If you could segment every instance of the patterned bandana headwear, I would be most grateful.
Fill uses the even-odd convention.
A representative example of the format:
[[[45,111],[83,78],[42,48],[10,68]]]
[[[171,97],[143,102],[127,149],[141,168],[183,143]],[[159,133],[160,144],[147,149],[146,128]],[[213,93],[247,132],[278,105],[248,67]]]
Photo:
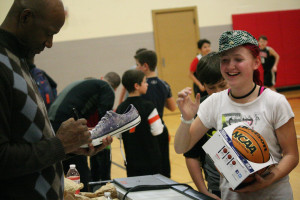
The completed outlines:
[[[257,46],[258,46],[258,43],[256,39],[249,33],[245,31],[241,30],[234,30],[232,31],[227,31],[223,33],[222,34],[219,40],[219,52],[217,53],[220,53],[241,45],[249,43],[249,44],[253,44]]]

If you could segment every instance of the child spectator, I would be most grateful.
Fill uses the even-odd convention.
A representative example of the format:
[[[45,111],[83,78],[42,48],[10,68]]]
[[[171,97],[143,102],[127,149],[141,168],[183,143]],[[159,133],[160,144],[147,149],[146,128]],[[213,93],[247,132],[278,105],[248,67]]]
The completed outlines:
[[[264,85],[274,91],[276,91],[275,87],[274,86],[276,82],[277,70],[277,68],[280,56],[279,55],[274,49],[268,46],[267,47],[268,41],[268,40],[266,36],[262,35],[259,38],[258,45],[259,43],[261,62],[263,67],[264,73]]]
[[[123,74],[122,79],[122,83],[124,87],[125,87],[129,94],[128,98],[123,102],[119,105],[116,111],[118,113],[124,113],[129,105],[132,104],[135,106],[139,113],[141,118],[141,121],[139,125],[124,133],[122,135],[127,164],[126,163],[127,175],[129,177],[134,176],[149,175],[161,173],[161,159],[162,159],[157,136],[163,132],[163,124],[153,103],[142,98],[141,99],[141,94],[146,94],[148,86],[145,75],[143,72],[136,70],[128,70]]]
[[[192,178],[199,192],[207,195],[220,200],[221,194],[219,188],[220,176],[213,163],[209,157],[202,148],[202,147],[212,136],[216,131],[213,127],[201,138],[191,150],[184,154],[186,162],[187,167]],[[219,56],[214,53],[209,53],[209,54],[201,58],[198,64],[196,74],[197,78],[202,84],[209,95],[223,90],[228,88],[227,82],[224,79],[220,71],[220,61]],[[203,177],[202,173],[202,169],[203,169],[207,183],[207,188],[206,186]],[[208,97],[204,96],[199,100],[202,102]]]
[[[125,88],[122,86],[121,92],[120,94],[119,101],[118,105],[122,103],[124,100],[125,99],[128,97],[128,93],[127,93]],[[146,48],[138,48],[140,49],[136,50],[135,55],[142,51],[147,50]],[[136,69],[137,66],[135,65],[131,67],[129,68],[131,69]]]
[[[158,78],[155,71],[157,63],[157,57],[155,52],[150,50],[145,50],[135,55],[137,69],[142,71],[147,77],[148,89],[146,94],[142,95],[144,99],[149,100],[154,104],[158,111],[160,117],[163,122],[163,112],[165,107],[171,111],[175,111],[176,107],[176,103],[172,95],[170,86],[164,81]],[[169,137],[168,130],[166,126],[164,126],[164,130],[162,134],[158,136],[159,145],[162,157],[162,175],[170,178],[170,172],[169,145]]]
[[[204,86],[201,83],[196,77],[196,75],[197,65],[202,56],[204,56],[208,54],[211,50],[210,46],[211,44],[209,40],[205,39],[200,39],[197,44],[199,52],[199,54],[195,57],[190,65],[189,73],[189,77],[192,79],[193,83],[193,89],[195,97],[199,92],[201,96],[203,96],[207,95],[207,91],[206,93]]]
[[[299,161],[299,157],[294,120],[294,114],[289,103],[284,96],[269,89],[264,89],[260,84],[258,68],[261,64],[260,60],[258,42],[250,33],[240,30],[222,32],[219,42],[220,68],[222,75],[230,87],[230,89],[210,95],[199,107],[199,95],[196,102],[191,101],[189,91],[185,89],[178,93],[178,106],[182,114],[182,121],[175,135],[174,145],[176,153],[184,153],[193,147],[204,135],[211,127],[220,130],[232,123],[232,117],[235,117],[235,122],[249,122],[250,127],[261,134],[265,139],[268,145],[270,153],[278,164],[271,168],[269,172],[261,176],[255,173],[255,181],[249,185],[236,190],[231,189],[229,183],[224,177],[220,177],[220,187],[222,199],[241,200],[264,199],[280,200],[283,199],[293,199],[293,192],[290,184],[288,175],[297,165]],[[197,112],[197,117],[193,122],[193,119]]]

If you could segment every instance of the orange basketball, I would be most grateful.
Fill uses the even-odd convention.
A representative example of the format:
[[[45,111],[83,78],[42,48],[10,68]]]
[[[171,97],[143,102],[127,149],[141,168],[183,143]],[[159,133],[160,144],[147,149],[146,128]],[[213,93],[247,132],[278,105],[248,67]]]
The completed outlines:
[[[252,162],[259,163],[264,163],[268,161],[270,157],[268,146],[264,138],[257,132],[245,126],[240,126],[236,128],[235,128],[232,135],[232,141],[234,146],[241,155],[248,160]]]
[[[264,163],[268,161],[270,157],[269,150],[268,146],[264,138],[257,132],[256,131],[245,126],[240,126],[236,128],[235,128],[232,135],[232,141],[234,146],[241,155],[248,160],[252,162],[259,163]],[[255,180],[255,174],[251,174],[243,183],[247,183],[251,182]],[[257,172],[258,174],[262,174],[265,170],[266,169],[262,169]]]

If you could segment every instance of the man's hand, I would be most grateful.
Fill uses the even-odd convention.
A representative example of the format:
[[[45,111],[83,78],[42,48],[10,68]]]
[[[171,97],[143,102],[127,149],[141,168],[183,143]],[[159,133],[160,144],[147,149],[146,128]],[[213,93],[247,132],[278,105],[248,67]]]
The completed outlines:
[[[88,144],[89,148],[80,148],[73,152],[71,152],[79,155],[93,156],[95,155],[113,142],[113,140],[111,136],[107,136],[107,137],[102,139],[102,144],[96,147],[93,146],[92,143]]]
[[[61,140],[63,146],[66,154],[69,153],[76,151],[80,146],[89,143],[91,143],[91,135],[89,131],[88,132],[87,121],[84,119],[79,119],[76,121],[72,118],[71,118],[66,121],[62,123],[56,134],[56,137]]]

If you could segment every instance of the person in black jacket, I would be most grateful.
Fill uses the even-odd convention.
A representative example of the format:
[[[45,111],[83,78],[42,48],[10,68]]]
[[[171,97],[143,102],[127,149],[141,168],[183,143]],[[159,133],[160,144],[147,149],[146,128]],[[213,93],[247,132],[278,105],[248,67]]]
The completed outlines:
[[[115,96],[113,85],[119,86],[120,82],[120,78],[118,74],[114,72],[109,72],[113,74],[108,80],[102,80],[94,78],[76,81],[70,84],[59,93],[59,95],[51,106],[48,114],[49,118],[55,132],[61,124],[61,123],[73,115],[72,109],[74,108],[77,110],[79,117],[87,119],[91,116],[93,116],[96,110],[99,119],[104,116],[107,111],[112,110],[114,104]],[[64,161],[63,162],[63,166],[65,174],[67,173],[70,164],[76,164],[76,167],[79,172],[81,177],[81,181],[85,187],[80,191],[88,191],[87,183],[91,180],[91,173],[87,161],[87,157],[83,155],[79,155]],[[98,153],[90,159],[93,160],[91,163],[98,159]]]

